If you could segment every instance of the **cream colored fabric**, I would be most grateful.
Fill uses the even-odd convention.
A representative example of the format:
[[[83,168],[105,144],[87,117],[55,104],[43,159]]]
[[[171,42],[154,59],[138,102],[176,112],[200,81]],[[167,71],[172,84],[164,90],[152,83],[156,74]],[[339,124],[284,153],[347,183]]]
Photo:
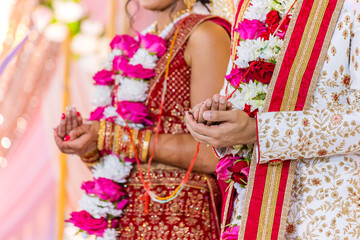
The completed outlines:
[[[360,84],[360,0],[345,0],[344,5],[331,41],[316,89],[310,110],[302,112],[263,113],[258,115],[258,124],[260,157],[259,162],[263,163],[273,159],[298,159],[286,232],[286,239],[360,239],[360,100],[359,96]]]

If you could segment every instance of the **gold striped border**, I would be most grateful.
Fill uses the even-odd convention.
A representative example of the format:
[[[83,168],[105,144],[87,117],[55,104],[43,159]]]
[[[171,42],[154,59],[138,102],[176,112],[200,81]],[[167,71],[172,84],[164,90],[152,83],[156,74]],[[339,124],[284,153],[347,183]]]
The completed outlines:
[[[268,111],[269,109],[273,93],[275,88],[276,82],[280,73],[281,67],[283,63],[284,56],[287,51],[296,23],[304,0],[298,0],[294,9],[294,13],[291,19],[287,32],[285,36],[283,45],[279,54],[276,61],[276,65],[274,71],[271,81],[268,87],[268,91],[267,92],[265,101],[264,101],[262,113]]]
[[[299,93],[299,91],[302,81],[303,76],[307,68],[318,35],[322,20],[326,11],[329,0],[315,0],[308,19],[296,56],[288,77],[288,82],[287,82],[281,107],[281,111],[293,111],[295,108]]]
[[[339,17],[343,6],[344,0],[338,0],[329,25],[325,38],[319,58],[312,78],[307,95],[306,101],[304,106],[304,110],[306,110],[310,109],[311,104],[316,87],[318,80],[320,76],[324,61],[325,61],[326,54],[330,45],[332,37],[333,34]]]
[[[257,237],[257,239],[271,239],[272,227],[273,227],[275,212],[276,204],[278,196],[279,190],[280,180],[283,163],[281,161],[277,166],[269,164],[268,169],[266,174],[265,191],[264,189],[263,203],[261,207],[259,226]]]

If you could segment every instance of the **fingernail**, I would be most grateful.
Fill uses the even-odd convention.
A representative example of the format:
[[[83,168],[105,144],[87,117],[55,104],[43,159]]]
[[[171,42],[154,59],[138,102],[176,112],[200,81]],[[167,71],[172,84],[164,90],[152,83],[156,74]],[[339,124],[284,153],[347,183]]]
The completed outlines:
[[[66,141],[70,140],[70,135],[66,135],[64,138],[64,141]]]
[[[63,112],[61,118],[62,119],[64,120],[65,118],[65,114]]]
[[[217,95],[214,99],[215,102],[219,102],[219,97]]]
[[[206,104],[207,107],[211,107],[211,101],[207,101]]]
[[[203,113],[203,116],[205,120],[210,120],[211,116],[211,111],[207,111]]]
[[[78,112],[76,112],[77,116],[80,116],[80,113]]]
[[[225,104],[226,100],[225,98],[221,97],[220,100],[221,103],[224,104]]]
[[[66,114],[69,114],[70,110],[70,108],[68,107],[66,107]]]

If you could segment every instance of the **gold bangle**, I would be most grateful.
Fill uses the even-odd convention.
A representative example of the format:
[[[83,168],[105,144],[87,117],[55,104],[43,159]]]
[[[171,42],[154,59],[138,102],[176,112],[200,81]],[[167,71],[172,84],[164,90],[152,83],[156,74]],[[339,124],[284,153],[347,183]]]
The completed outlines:
[[[106,123],[105,132],[105,141],[104,146],[105,144],[105,150],[109,151],[113,150],[111,148],[112,144],[113,130],[113,123],[111,121],[107,121]]]
[[[141,160],[144,164],[145,163],[148,161],[148,153],[150,142],[151,136],[151,132],[152,134],[151,130],[145,130],[144,136],[142,144],[142,148],[141,153],[142,151]]]
[[[120,154],[120,145],[121,129],[120,125],[117,125],[116,123],[115,128],[114,145],[114,153],[118,155]]]
[[[105,119],[101,119],[100,122],[100,127],[98,133],[98,148],[101,152],[104,148],[105,134],[106,123]]]
[[[94,150],[82,156],[80,156],[81,159],[84,163],[88,164],[97,163],[100,157],[100,155],[98,149],[94,149]]]

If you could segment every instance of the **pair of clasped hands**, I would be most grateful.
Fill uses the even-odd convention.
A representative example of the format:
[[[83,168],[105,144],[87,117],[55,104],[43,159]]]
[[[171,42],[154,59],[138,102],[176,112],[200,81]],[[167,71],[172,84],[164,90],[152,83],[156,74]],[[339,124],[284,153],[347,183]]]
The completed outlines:
[[[243,111],[233,109],[231,104],[226,97],[215,94],[210,100],[210,98],[194,107],[191,112],[186,112],[186,124],[192,136],[198,141],[218,148],[244,144],[252,144],[256,142],[257,135],[256,130],[256,120],[250,117]],[[57,145],[63,153],[72,154],[76,154],[80,156],[84,155],[96,149],[98,136],[99,124],[97,121],[89,122],[84,123],[81,114],[76,111],[75,107],[68,107],[66,113],[62,115],[60,123],[54,130],[54,137]]]

